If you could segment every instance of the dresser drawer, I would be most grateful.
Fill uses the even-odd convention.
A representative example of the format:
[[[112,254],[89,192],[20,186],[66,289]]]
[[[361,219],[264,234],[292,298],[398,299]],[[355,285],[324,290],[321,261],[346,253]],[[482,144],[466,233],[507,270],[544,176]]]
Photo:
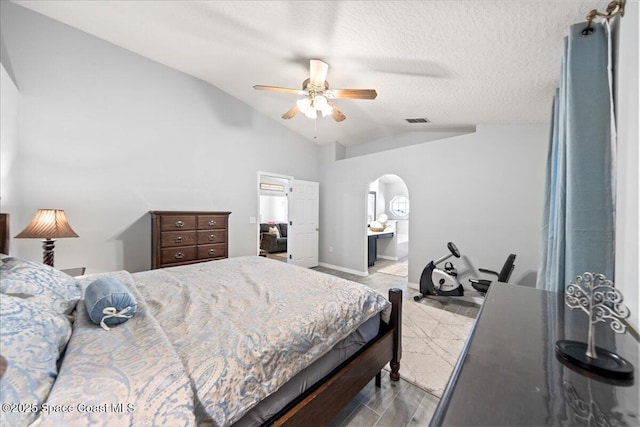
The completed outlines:
[[[196,246],[187,246],[185,247],[181,247],[162,249],[162,253],[161,257],[162,261],[162,264],[168,264],[189,261],[196,259]]]
[[[227,245],[224,243],[218,243],[220,244],[203,245],[199,245],[197,249],[198,253],[198,259],[216,258],[223,257],[227,257]]]
[[[197,238],[196,231],[166,231],[161,233],[161,247],[166,248],[166,247],[183,246],[191,246],[196,244]]]
[[[197,233],[197,244],[200,245],[204,244],[225,243],[226,239],[227,230],[219,230],[203,231],[199,230]]]
[[[152,236],[151,240],[152,252],[151,269],[191,264],[227,258],[228,254],[229,224],[228,219],[230,212],[222,211],[150,211],[151,216]]]
[[[199,230],[214,229],[227,229],[227,215],[199,215],[197,219],[197,227]]]
[[[182,215],[165,215],[160,217],[160,227],[161,231],[182,230],[192,230],[196,229],[196,216]]]

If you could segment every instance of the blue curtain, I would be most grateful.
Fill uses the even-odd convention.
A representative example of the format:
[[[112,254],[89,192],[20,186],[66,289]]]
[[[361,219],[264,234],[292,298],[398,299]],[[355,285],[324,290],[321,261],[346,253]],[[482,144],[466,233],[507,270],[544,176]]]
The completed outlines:
[[[588,271],[602,274],[613,280],[614,266],[614,203],[613,136],[610,59],[610,34],[601,23],[594,24],[595,31],[585,37],[582,33],[587,24],[583,23],[572,26],[567,39],[562,60],[560,86],[556,91],[553,102],[551,127],[547,161],[541,249],[541,263],[537,279],[538,288],[564,293],[565,286],[578,275]]]

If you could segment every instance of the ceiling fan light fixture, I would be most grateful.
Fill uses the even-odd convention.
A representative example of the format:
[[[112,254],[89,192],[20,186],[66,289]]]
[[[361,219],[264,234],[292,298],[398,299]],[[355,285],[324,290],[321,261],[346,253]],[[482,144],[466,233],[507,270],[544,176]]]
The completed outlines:
[[[321,113],[322,117],[329,115],[337,122],[342,122],[347,118],[332,102],[333,99],[375,99],[377,95],[375,89],[329,89],[329,85],[326,79],[328,69],[328,65],[320,60],[310,60],[310,77],[302,82],[302,90],[272,86],[254,85],[254,89],[259,90],[264,90],[283,93],[294,94],[302,97],[295,102],[297,103],[280,117],[286,120],[293,118],[296,114],[301,113],[307,117],[315,120]]]
[[[316,95],[314,99],[314,105],[317,110],[323,111],[328,105],[327,99],[325,96],[321,95]]]
[[[299,99],[295,102],[299,110],[304,114],[308,111],[311,105],[311,101],[308,97],[304,97],[304,98]]]
[[[321,112],[323,117],[327,116],[328,115],[332,113],[333,107],[328,103],[327,98],[321,95],[320,95],[315,98],[314,104],[316,109]]]
[[[328,106],[322,110],[320,110],[322,114],[323,117],[325,117],[330,114],[332,113],[333,107]]]
[[[310,108],[304,113],[306,117],[313,119],[316,119],[317,117],[317,110],[314,108]]]

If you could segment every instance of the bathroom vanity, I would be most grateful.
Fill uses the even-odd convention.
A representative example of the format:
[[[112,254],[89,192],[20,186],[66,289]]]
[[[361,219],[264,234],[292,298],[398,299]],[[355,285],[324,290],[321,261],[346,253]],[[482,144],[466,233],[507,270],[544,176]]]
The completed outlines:
[[[374,265],[377,258],[378,243],[378,239],[389,239],[394,237],[394,233],[392,229],[386,228],[384,231],[377,232],[368,230],[368,266],[370,267]]]

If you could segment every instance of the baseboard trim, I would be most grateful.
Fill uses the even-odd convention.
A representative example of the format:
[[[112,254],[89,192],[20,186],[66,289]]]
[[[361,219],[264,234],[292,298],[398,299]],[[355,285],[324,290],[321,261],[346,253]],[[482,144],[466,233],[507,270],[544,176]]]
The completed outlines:
[[[339,271],[364,277],[368,276],[368,271],[359,271],[351,269],[346,268],[339,266],[321,262],[318,265],[327,268],[333,269]]]
[[[377,255],[378,258],[394,261],[398,261],[399,259],[398,257],[394,257],[382,255]]]
[[[407,285],[407,287],[412,289],[419,290],[419,285],[418,283],[408,282]]]

